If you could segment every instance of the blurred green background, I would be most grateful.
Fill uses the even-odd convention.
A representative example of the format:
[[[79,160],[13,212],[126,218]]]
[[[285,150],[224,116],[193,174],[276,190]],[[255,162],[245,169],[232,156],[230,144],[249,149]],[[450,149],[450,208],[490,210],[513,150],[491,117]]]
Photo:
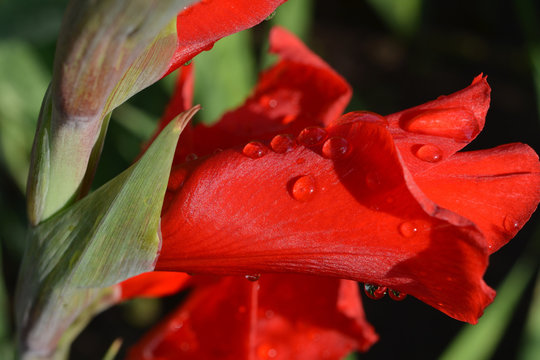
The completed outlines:
[[[291,0],[278,10],[273,18],[250,30],[218,42],[212,50],[196,57],[196,102],[205,106],[198,119],[207,122],[216,121],[223,112],[242,103],[256,81],[258,72],[273,60],[266,53],[268,29],[273,25],[281,24],[299,35],[307,44],[350,82],[355,90],[350,110],[364,109],[386,114],[413,106],[466,87],[481,71],[487,75],[492,89],[492,102],[485,129],[468,149],[487,148],[510,142],[525,142],[540,153],[540,4],[533,0],[500,1],[474,0],[463,2],[408,0],[317,1],[311,0]],[[539,213],[533,218],[510,244],[492,256],[486,279],[488,284],[498,289],[498,297],[477,326],[464,325],[412,298],[402,302],[364,300],[367,316],[382,338],[368,353],[350,358],[380,359],[402,357],[421,359],[540,359],[540,283],[537,275],[540,244]],[[14,285],[23,248],[26,223],[24,212],[24,190],[30,150],[40,103],[51,76],[55,42],[66,0],[0,0],[0,275],[0,359],[9,359],[13,322],[12,316]],[[138,153],[142,142],[149,137],[171,94],[174,79],[167,78],[136,96],[114,112],[96,180],[98,186],[127,167]],[[123,350],[181,299],[181,294],[164,300],[138,300],[108,311],[96,318],[73,346],[72,359],[101,359],[116,337],[124,338]]]

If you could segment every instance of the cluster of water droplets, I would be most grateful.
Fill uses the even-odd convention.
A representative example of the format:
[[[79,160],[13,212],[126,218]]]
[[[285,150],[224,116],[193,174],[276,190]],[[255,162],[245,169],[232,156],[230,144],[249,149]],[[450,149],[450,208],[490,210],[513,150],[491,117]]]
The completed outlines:
[[[372,284],[364,283],[364,292],[366,296],[372,299],[377,300],[382,299],[387,294],[391,299],[396,301],[400,301],[404,300],[407,296],[407,294],[382,286]]]
[[[300,144],[306,147],[313,147],[322,145],[321,150],[322,156],[326,158],[335,160],[343,158],[350,152],[349,142],[345,138],[338,136],[330,137],[324,128],[316,126],[311,126],[302,130],[296,138],[289,134],[281,134],[274,136],[270,142],[270,149],[276,153],[280,154],[284,154],[295,149]],[[312,175],[306,174],[293,179],[290,192],[291,196],[296,200],[303,202],[309,201],[314,195],[316,191],[316,180]],[[256,141],[251,141],[244,146],[242,153],[246,156],[252,159],[259,159],[265,156],[269,150],[263,143]],[[298,159],[296,163],[301,164],[306,160]]]

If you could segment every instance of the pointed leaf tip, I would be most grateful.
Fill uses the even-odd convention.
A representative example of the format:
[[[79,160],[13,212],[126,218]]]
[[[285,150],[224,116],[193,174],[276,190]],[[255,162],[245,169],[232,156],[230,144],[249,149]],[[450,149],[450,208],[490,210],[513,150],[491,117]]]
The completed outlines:
[[[201,109],[201,105],[196,105],[191,108],[183,112],[176,117],[173,121],[175,125],[174,126],[174,130],[179,132],[180,133],[181,133],[195,114]]]

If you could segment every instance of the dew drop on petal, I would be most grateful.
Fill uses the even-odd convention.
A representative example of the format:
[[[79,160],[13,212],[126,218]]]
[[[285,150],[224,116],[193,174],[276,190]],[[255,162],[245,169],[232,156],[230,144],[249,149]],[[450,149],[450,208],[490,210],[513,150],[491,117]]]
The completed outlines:
[[[395,301],[400,301],[404,300],[407,296],[407,294],[392,289],[388,289],[388,294],[391,299]]]
[[[504,220],[503,221],[503,226],[506,231],[510,233],[514,233],[518,231],[519,229],[519,222],[513,218],[509,216],[505,216]]]
[[[413,223],[409,222],[404,222],[399,225],[399,233],[404,237],[409,238],[413,236],[417,233],[418,229]]]
[[[187,155],[186,154],[185,161],[187,162],[192,161],[198,159],[198,157],[195,153],[191,153]]]
[[[272,19],[276,14],[276,11],[278,10],[275,10],[269,15],[268,16],[265,20],[268,21]]]
[[[405,121],[402,126],[405,130],[416,133],[451,138],[459,142],[467,142],[473,139],[480,131],[478,123],[473,113],[465,109],[455,108],[437,109],[426,110],[415,116]]]
[[[423,161],[434,163],[438,162],[443,159],[442,158],[443,154],[442,150],[438,147],[434,145],[430,144],[424,144],[426,145],[421,145],[416,151],[415,153],[416,157]]]
[[[245,145],[243,149],[243,154],[253,159],[257,159],[263,157],[267,152],[267,148],[262,144],[260,142],[252,141]]]
[[[261,275],[259,274],[252,274],[250,275],[245,275],[245,277],[248,281],[252,281],[253,282],[258,281]]]
[[[308,147],[317,145],[323,142],[327,138],[327,134],[326,130],[320,127],[315,126],[311,127],[307,127],[301,131],[297,138],[298,142],[305,146],[309,146]]]
[[[366,295],[368,297],[375,300],[378,300],[384,297],[387,291],[387,287],[381,286],[365,283],[364,286],[364,292]]]
[[[277,357],[277,350],[270,345],[268,344],[261,344],[257,349],[257,354],[259,359],[263,359],[265,360],[272,359]]]
[[[315,190],[315,179],[310,175],[305,175],[307,176],[302,176],[295,180],[292,189],[292,197],[298,201],[305,202],[309,200],[314,196]]]
[[[270,145],[273,150],[277,153],[285,153],[293,149],[296,145],[295,139],[291,135],[287,134],[282,134],[274,137],[271,141]]]
[[[331,159],[338,159],[344,157],[347,153],[349,149],[349,143],[345,138],[341,137],[331,137],[325,141],[322,148],[322,152],[325,157]]]

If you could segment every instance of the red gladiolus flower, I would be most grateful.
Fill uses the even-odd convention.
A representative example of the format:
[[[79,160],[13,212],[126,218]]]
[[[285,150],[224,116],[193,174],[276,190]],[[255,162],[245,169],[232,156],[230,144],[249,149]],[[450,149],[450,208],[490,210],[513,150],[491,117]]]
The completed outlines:
[[[485,78],[479,75],[466,89],[402,112],[384,117],[370,112],[355,112],[340,116],[350,97],[350,89],[344,80],[284,29],[273,29],[271,36],[271,50],[281,55],[281,60],[262,75],[254,93],[241,108],[229,113],[214,127],[196,126],[183,133],[176,155],[162,214],[163,245],[155,269],[220,274],[262,274],[259,302],[263,302],[264,278],[279,278],[287,286],[289,276],[265,274],[289,272],[344,278],[388,287],[396,299],[409,294],[459,320],[475,323],[495,295],[482,279],[490,255],[513,237],[529,218],[540,200],[540,164],[533,150],[522,144],[510,144],[488,150],[459,153],[482,130],[489,103],[490,89]],[[183,309],[198,326],[207,322],[194,306],[208,297],[204,292],[213,286],[221,291],[211,291],[216,303],[210,312],[223,306],[240,306],[241,300],[227,299],[222,290],[250,285],[228,278],[195,292]],[[165,122],[189,105],[190,90],[183,86],[191,80],[189,66],[180,78],[177,92],[165,117]],[[143,343],[152,348],[150,338],[163,343],[163,352],[169,346],[164,326]],[[252,350],[257,340],[250,340]]]

